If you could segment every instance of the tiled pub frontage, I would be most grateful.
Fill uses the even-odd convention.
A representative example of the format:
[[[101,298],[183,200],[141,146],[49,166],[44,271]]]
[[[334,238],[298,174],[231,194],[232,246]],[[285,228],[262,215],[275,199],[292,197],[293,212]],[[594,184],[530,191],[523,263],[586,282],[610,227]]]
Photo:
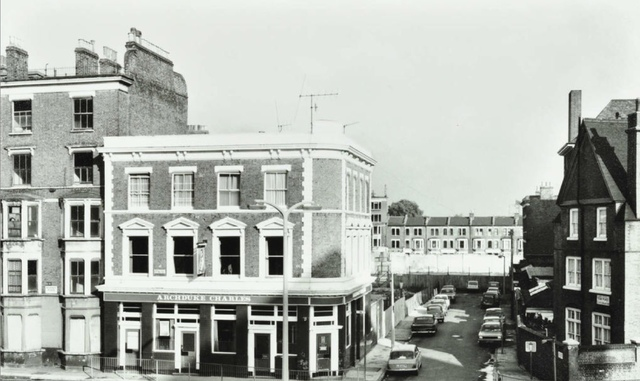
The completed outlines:
[[[103,319],[103,356],[117,358],[117,365],[123,367],[136,367],[142,359],[154,359],[179,372],[197,372],[202,364],[220,364],[245,369],[249,375],[271,375],[281,368],[283,316],[282,295],[227,295],[213,294],[108,292],[104,294]],[[369,285],[347,295],[319,296],[290,295],[288,316],[290,369],[309,372],[311,376],[318,372],[338,373],[357,353],[362,330],[357,311],[361,311],[366,295],[371,290]]]

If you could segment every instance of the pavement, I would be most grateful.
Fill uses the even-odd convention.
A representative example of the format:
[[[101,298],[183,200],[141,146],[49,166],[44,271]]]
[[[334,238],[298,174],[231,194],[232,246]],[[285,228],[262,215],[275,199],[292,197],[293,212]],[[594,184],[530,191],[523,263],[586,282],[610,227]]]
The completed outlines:
[[[106,380],[146,380],[167,381],[171,380],[220,381],[220,377],[190,377],[186,375],[164,376],[151,377],[132,373],[103,373],[99,371],[81,370],[67,370],[57,367],[25,368],[8,367],[0,367],[0,380],[52,380],[69,381],[93,379]],[[485,365],[486,381],[498,381],[537,380],[537,378],[532,378],[526,369],[518,365],[515,338],[515,324],[508,316],[506,321],[507,327],[506,342],[503,348],[496,348],[493,356]],[[349,381],[381,381],[385,376],[385,370],[392,344],[390,333],[387,337],[379,339],[377,343],[366,355],[366,368],[364,357],[355,366],[347,370],[342,379]],[[411,324],[414,317],[408,316],[396,324],[395,333],[395,342],[408,342],[411,337]],[[248,380],[240,378],[223,377],[225,381]],[[509,311],[509,305],[503,305],[503,310]]]

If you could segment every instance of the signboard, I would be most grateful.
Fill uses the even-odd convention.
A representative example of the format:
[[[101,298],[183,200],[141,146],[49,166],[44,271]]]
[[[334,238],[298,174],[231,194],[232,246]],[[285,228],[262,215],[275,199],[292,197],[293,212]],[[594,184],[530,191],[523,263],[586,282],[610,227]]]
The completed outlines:
[[[49,286],[45,286],[45,294],[57,294],[58,292],[58,287],[56,286],[51,286],[47,285]]]
[[[199,277],[199,275],[204,275],[205,273],[205,255],[206,241],[204,242],[199,242],[196,247],[196,273]]]
[[[136,351],[139,349],[139,331],[135,330],[137,331],[127,331],[126,344],[126,349]]]
[[[596,304],[600,305],[609,306],[610,304],[610,297],[605,295],[597,295],[596,298]]]
[[[166,275],[166,269],[155,269],[155,267],[153,271],[154,275]]]
[[[525,352],[536,352],[536,342],[534,341],[525,341]]]

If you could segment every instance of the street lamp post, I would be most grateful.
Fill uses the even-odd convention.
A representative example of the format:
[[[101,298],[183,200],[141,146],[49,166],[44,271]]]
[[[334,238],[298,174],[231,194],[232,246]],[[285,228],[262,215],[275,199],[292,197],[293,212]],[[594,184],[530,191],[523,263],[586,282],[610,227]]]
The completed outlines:
[[[287,225],[289,216],[292,211],[300,207],[313,205],[313,202],[304,200],[293,205],[287,209],[286,208],[264,200],[255,200],[258,205],[267,205],[275,209],[281,214],[283,221],[283,315],[282,338],[282,377],[283,381],[289,381],[289,357],[288,312],[289,305],[288,296],[288,278],[291,272],[289,256],[288,235]]]

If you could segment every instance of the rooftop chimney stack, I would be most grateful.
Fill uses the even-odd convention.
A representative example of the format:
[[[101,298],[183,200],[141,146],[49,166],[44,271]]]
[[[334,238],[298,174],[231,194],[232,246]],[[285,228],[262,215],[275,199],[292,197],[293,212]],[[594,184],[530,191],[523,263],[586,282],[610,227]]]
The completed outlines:
[[[552,200],[554,199],[553,190],[553,186],[550,185],[550,183],[543,183],[540,187],[539,191],[540,199],[543,200]]]
[[[568,131],[569,133],[568,138],[568,142],[571,143],[577,138],[578,134],[579,127],[581,120],[581,90],[572,90],[569,94],[569,112]]]
[[[635,112],[628,116],[629,129],[627,129],[628,137],[628,152],[627,156],[628,164],[628,185],[630,202],[632,209],[638,218],[639,213],[637,206],[640,199],[640,187],[638,183],[640,182],[640,150],[638,138],[638,134],[640,134],[640,98],[636,98]]]
[[[9,45],[6,49],[6,61],[7,79],[8,81],[23,80],[28,80],[28,53],[24,50],[17,46],[13,45]]]
[[[87,76],[99,74],[99,58],[98,54],[94,52],[94,40],[88,41],[82,39],[78,39],[78,46],[75,50],[76,58],[76,76]]]
[[[117,74],[121,71],[122,66],[117,63],[117,52],[109,47],[103,46],[103,52],[104,58],[99,59],[100,69],[100,74]]]

